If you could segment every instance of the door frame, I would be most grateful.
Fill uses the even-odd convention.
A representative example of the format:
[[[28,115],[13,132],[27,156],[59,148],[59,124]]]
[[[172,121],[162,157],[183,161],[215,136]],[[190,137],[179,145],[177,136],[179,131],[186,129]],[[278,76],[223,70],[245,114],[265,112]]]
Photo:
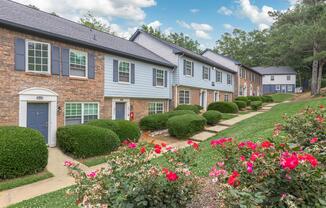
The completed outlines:
[[[26,89],[20,92],[19,93],[19,126],[23,127],[27,127],[27,104],[30,103],[48,103],[48,146],[52,147],[56,146],[56,140],[57,118],[57,100],[58,94],[48,89],[44,88],[39,88],[36,87],[32,88]]]
[[[205,110],[207,109],[208,95],[207,96],[208,91],[206,90],[202,90],[204,89],[200,90],[200,104],[203,108]],[[205,96],[204,98],[202,97],[204,94]],[[205,101],[204,102],[204,103],[201,102]]]
[[[116,103],[125,103],[125,120],[129,120],[130,118],[130,99],[118,98],[114,98],[116,99],[112,99],[112,111],[111,115],[113,121],[114,120],[116,119]]]

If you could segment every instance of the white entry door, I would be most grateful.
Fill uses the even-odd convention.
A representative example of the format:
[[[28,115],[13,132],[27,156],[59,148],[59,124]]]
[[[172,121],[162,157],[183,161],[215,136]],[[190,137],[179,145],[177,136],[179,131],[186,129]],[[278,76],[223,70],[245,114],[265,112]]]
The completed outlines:
[[[205,90],[201,90],[200,95],[200,106],[204,107],[202,108],[206,110],[207,106],[207,91]]]

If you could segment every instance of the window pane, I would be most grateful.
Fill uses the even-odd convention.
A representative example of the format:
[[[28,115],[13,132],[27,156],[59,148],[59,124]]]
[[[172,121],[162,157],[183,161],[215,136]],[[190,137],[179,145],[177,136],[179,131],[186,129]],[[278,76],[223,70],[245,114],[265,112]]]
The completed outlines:
[[[120,62],[119,65],[119,81],[124,82],[129,82],[130,78],[130,64],[126,62]]]
[[[28,52],[27,50],[28,56],[28,70],[30,71],[47,72],[48,70],[48,44],[40,43],[28,42]]]
[[[163,86],[164,84],[164,71],[162,70],[156,70],[156,85],[159,86]]]
[[[68,125],[77,124],[81,124],[82,122],[81,116],[82,104],[80,103],[66,103],[65,112],[65,124]]]
[[[86,60],[86,53],[82,52],[74,51],[70,51],[70,75],[75,76],[86,77],[86,61],[85,62],[81,62],[82,59],[84,59]]]
[[[186,75],[192,75],[192,62],[185,60],[185,69]]]

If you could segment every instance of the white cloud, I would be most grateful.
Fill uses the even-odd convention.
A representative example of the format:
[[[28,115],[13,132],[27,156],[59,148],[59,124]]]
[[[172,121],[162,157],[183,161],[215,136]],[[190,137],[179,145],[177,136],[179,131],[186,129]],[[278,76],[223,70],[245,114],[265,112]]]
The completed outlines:
[[[162,25],[163,24],[159,21],[158,20],[154,21],[148,24],[149,27],[151,27],[156,30],[159,30]]]
[[[234,25],[228,24],[223,24],[223,27],[228,30],[232,30],[236,28],[237,27],[232,26]]]
[[[194,30],[196,37],[203,39],[211,39],[210,35],[211,34],[209,33],[213,31],[213,27],[211,25],[207,24],[194,23],[194,22],[189,24],[184,21],[180,20],[175,21],[182,27],[185,27],[183,28]]]
[[[193,13],[197,13],[201,10],[197,9],[191,9],[190,12]]]
[[[217,12],[221,14],[229,16],[233,14],[232,10],[231,10],[228,8],[224,6],[223,6],[219,8]]]
[[[268,6],[264,5],[261,9],[256,6],[251,4],[250,1],[251,0],[239,0],[241,11],[243,15],[244,16],[250,19],[250,21],[256,25],[260,30],[268,28],[272,25],[275,20],[271,17],[269,16],[268,12],[272,11],[276,11],[273,8]]]

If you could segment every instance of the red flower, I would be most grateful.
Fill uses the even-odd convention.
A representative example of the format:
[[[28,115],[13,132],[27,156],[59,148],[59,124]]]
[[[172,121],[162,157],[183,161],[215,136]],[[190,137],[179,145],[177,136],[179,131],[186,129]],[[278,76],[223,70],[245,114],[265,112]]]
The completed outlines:
[[[127,140],[125,140],[121,143],[124,145],[128,145],[130,142]]]
[[[322,116],[318,115],[316,118],[316,119],[319,123],[323,123],[324,122],[324,118]]]
[[[247,141],[245,142],[241,142],[238,144],[238,148],[240,149],[245,147],[252,150],[255,150],[257,146],[257,144],[251,141]]]
[[[319,138],[315,137],[311,139],[310,142],[312,144],[317,142],[319,140],[317,139]]]
[[[322,105],[320,105],[319,108],[322,109],[325,107]]]
[[[154,146],[155,149],[162,149],[162,147],[160,145],[156,144]]]
[[[144,147],[143,146],[140,150],[140,153],[143,154],[146,152],[146,148]]]
[[[166,149],[168,151],[172,150],[174,148],[171,146],[167,146]]]
[[[170,172],[166,173],[166,179],[171,182],[174,181],[178,180],[179,177],[178,176],[175,172],[169,171]]]
[[[128,146],[128,148],[133,149],[137,147],[137,144],[135,143],[129,143]]]
[[[288,154],[290,153],[286,152],[282,154],[281,159],[281,165],[283,169],[287,169],[292,170],[296,168],[299,164],[299,160],[296,153]]]
[[[194,142],[192,140],[188,140],[187,143],[187,144],[192,145]]]
[[[165,143],[161,143],[162,147],[166,147],[168,145]]]
[[[236,186],[240,184],[239,179],[238,181],[238,177],[241,175],[236,171],[234,171],[230,177],[228,179],[228,184],[235,187]]]
[[[224,147],[224,143],[232,142],[232,138],[219,138],[221,139],[214,140],[213,139],[210,143],[212,147],[217,147],[215,146],[222,145],[220,146]]]
[[[192,146],[195,150],[198,150],[199,148],[199,144],[197,143],[193,143]]]
[[[155,153],[160,154],[161,152],[161,148],[156,148],[154,149]]]
[[[278,146],[283,147],[287,146],[283,143],[282,143]]]
[[[254,161],[258,158],[264,157],[264,154],[257,152],[253,152],[251,155],[250,160],[254,162]]]
[[[268,141],[265,141],[261,143],[262,148],[269,148],[274,146],[274,144],[272,144],[272,143]]]
[[[308,161],[312,167],[316,167],[318,165],[318,161],[315,157],[311,155],[306,153],[307,154],[302,155],[298,155],[298,159],[301,161]]]
[[[162,171],[162,173],[166,174],[170,171],[166,168],[163,168]]]
[[[240,160],[243,161],[247,160],[246,159],[245,156],[241,155],[243,156],[240,156]]]

